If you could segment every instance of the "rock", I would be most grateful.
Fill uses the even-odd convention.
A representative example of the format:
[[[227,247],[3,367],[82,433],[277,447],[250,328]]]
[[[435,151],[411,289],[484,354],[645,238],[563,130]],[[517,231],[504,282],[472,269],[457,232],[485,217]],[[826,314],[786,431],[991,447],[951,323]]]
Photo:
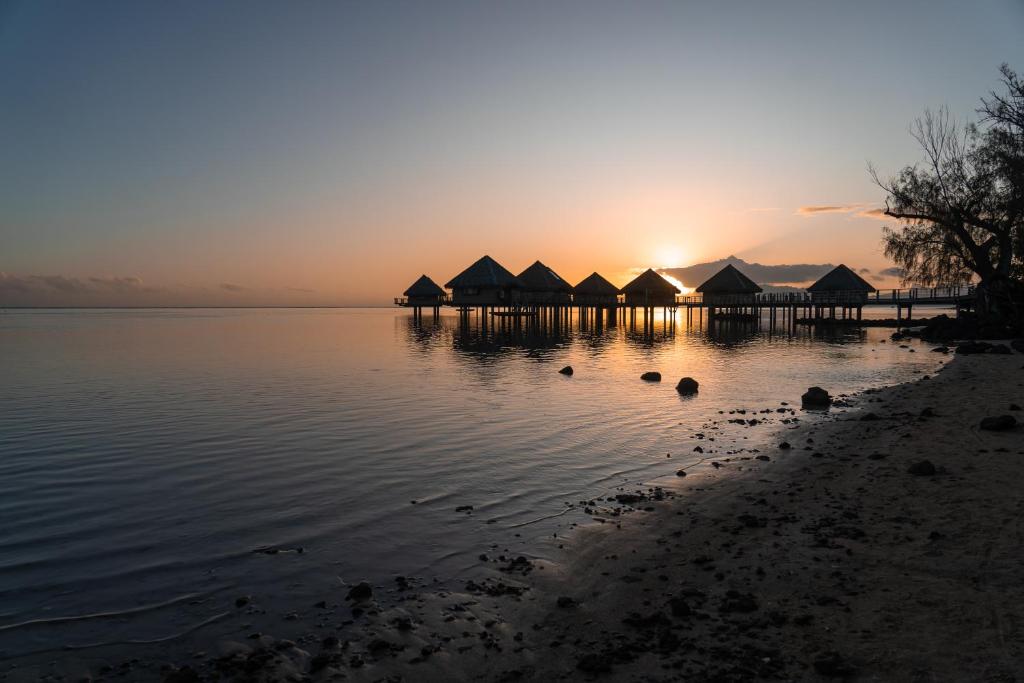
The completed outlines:
[[[931,348],[932,352],[941,353],[948,353],[949,349],[948,347],[944,346],[939,346],[932,349]]]
[[[656,382],[661,382],[661,373],[656,371],[650,371],[642,374],[640,378],[645,381]]]
[[[779,449],[783,450],[787,450],[792,448],[791,444],[788,442],[783,442],[779,444]]]
[[[571,608],[577,606],[576,600],[571,597],[567,596],[561,596],[557,598],[556,603],[558,607],[563,608]]]
[[[1012,350],[1004,344],[995,344],[990,347],[988,352],[992,354],[1008,355],[1012,354]]]
[[[913,464],[908,468],[907,472],[914,475],[925,476],[930,476],[936,474],[936,469],[933,463],[927,460],[923,460]]]
[[[677,470],[676,475],[678,477],[684,477],[688,475],[684,469],[681,469]]]
[[[876,421],[881,419],[877,414],[873,412],[869,412],[861,416],[860,421]]]
[[[202,680],[196,671],[187,665],[183,667],[173,669],[163,677],[163,683],[198,683]]]
[[[572,376],[574,373],[572,366],[564,366],[558,373],[568,376]]]
[[[956,349],[956,354],[961,355],[965,355],[986,353],[990,349],[991,345],[985,342],[979,342],[967,341],[958,345]]]
[[[347,600],[351,600],[355,602],[361,602],[366,601],[372,598],[373,592],[372,588],[367,582],[361,582],[350,589],[346,597]]]
[[[1020,339],[1015,339],[1010,342],[1010,347],[1018,352],[1024,353],[1024,338]]]
[[[831,404],[832,400],[827,391],[819,387],[810,387],[805,394],[801,396],[803,408],[828,408]]]
[[[758,603],[755,597],[751,594],[746,594],[733,590],[729,590],[726,594],[720,607],[721,612],[749,613],[758,610]]]
[[[1016,419],[1010,415],[999,415],[1001,416],[983,418],[980,423],[980,429],[988,431],[1003,431],[1013,429],[1017,423]]]
[[[593,674],[609,672],[612,667],[612,663],[611,658],[604,654],[590,653],[584,655],[577,660],[577,669],[584,672]]]
[[[924,407],[920,413],[920,417],[926,418],[929,417],[934,417],[937,415],[931,407]]]
[[[235,603],[236,608],[240,608],[246,606],[251,600],[251,596],[246,595],[236,598]]]
[[[680,597],[674,597],[669,599],[669,605],[672,615],[678,618],[690,616],[691,610],[684,598]]]
[[[698,393],[699,383],[691,377],[685,377],[680,379],[676,387],[677,392],[682,395],[692,395]]]
[[[828,677],[846,677],[853,674],[855,670],[842,656],[835,652],[827,652],[816,657],[813,663],[815,671],[820,675]]]
[[[1008,409],[1012,411],[1021,411],[1022,409],[1020,405],[1013,403],[1011,403]]]
[[[455,512],[470,512],[475,508],[471,505],[463,505],[455,507]]]

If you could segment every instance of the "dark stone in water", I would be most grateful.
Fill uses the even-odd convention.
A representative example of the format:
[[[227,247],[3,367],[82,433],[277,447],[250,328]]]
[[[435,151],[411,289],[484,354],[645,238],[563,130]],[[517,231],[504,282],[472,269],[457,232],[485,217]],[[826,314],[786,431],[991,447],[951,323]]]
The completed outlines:
[[[350,589],[346,597],[347,600],[351,600],[357,602],[362,602],[368,600],[372,597],[373,593],[372,587],[367,582],[361,582]]]
[[[574,373],[572,366],[564,366],[558,373],[568,376],[572,376]]]
[[[936,474],[936,469],[933,463],[927,460],[923,460],[913,464],[908,468],[907,472],[914,475],[925,476],[930,476]]]
[[[561,596],[557,598],[557,606],[561,608],[571,608],[576,606],[577,604],[576,600],[571,597],[567,596]]]
[[[828,392],[820,387],[810,387],[805,394],[801,396],[803,408],[828,408],[831,404],[832,400]]]
[[[661,373],[656,371],[650,371],[642,374],[641,376],[641,380],[653,382],[661,382]]]
[[[783,442],[779,444],[779,449],[783,450],[787,450],[792,448],[791,444],[788,442]]]
[[[1004,344],[995,344],[989,349],[989,353],[993,354],[1008,355],[1013,353],[1010,348]]]
[[[1003,431],[1013,429],[1017,423],[1016,419],[1010,415],[999,415],[1001,416],[983,418],[980,423],[980,429],[990,431]]]
[[[1024,353],[1024,338],[1020,339],[1015,339],[1010,342],[1011,348],[1021,353]]]
[[[676,475],[678,477],[684,477],[688,475],[684,469],[679,469],[681,470],[677,470]]]
[[[676,387],[677,392],[682,395],[690,395],[698,393],[699,383],[694,379],[690,377],[685,377],[680,379]]]
[[[457,506],[455,509],[456,512],[471,512],[475,508],[471,505],[463,505],[461,506]]]

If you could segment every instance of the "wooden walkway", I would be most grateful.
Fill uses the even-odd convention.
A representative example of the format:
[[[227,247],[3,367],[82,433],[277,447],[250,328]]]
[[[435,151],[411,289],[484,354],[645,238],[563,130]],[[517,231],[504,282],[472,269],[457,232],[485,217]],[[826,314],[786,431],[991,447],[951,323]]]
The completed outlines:
[[[861,309],[866,306],[894,306],[897,311],[897,319],[911,317],[914,305],[954,306],[958,312],[972,309],[975,295],[973,286],[935,288],[907,288],[880,290],[873,293],[847,292],[810,293],[806,292],[772,292],[749,295],[717,295],[709,302],[700,294],[678,295],[672,303],[661,302],[648,306],[620,300],[599,305],[566,303],[554,304],[539,304],[515,302],[496,305],[469,305],[453,303],[450,296],[439,298],[434,306],[425,306],[421,303],[410,303],[406,297],[395,297],[395,306],[413,308],[414,314],[420,315],[423,307],[433,308],[436,317],[441,306],[455,307],[463,316],[475,311],[498,318],[561,317],[572,309],[622,313],[623,320],[628,312],[634,318],[637,309],[651,309],[660,308],[672,318],[677,308],[685,308],[690,318],[694,309],[708,310],[708,316],[759,317],[766,308],[772,318],[779,314],[789,319],[861,319]]]

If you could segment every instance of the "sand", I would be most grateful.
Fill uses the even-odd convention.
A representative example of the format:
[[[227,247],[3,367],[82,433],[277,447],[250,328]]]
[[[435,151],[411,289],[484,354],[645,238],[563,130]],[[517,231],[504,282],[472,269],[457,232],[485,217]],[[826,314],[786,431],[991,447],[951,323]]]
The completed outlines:
[[[321,627],[290,641],[266,635],[235,641],[228,639],[189,661],[149,653],[116,679],[191,681],[216,676],[246,680],[468,681],[473,680],[808,680],[1009,681],[1024,677],[1024,548],[1021,531],[1024,496],[1024,427],[997,432],[979,430],[981,418],[1006,414],[1024,420],[1010,405],[1024,403],[1024,355],[956,356],[941,372],[917,382],[850,397],[850,407],[779,426],[771,448],[728,456],[728,437],[720,436],[707,460],[690,470],[676,496],[635,502],[639,512],[581,528],[566,538],[564,555],[554,563],[488,557],[495,577],[451,593],[413,584],[374,588],[374,596],[358,604],[354,625],[335,626],[353,618],[351,600],[324,604]],[[908,470],[927,459],[935,473],[914,474]],[[374,600],[387,594],[392,607],[382,607]]]

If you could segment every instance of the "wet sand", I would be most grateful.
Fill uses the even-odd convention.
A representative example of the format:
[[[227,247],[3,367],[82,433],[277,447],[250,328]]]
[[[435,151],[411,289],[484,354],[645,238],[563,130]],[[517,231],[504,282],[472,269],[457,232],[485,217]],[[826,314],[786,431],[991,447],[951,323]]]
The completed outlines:
[[[556,564],[511,557],[480,557],[495,568],[492,577],[453,592],[402,580],[344,600],[348,588],[305,610],[302,628],[206,643],[201,631],[168,647],[102,648],[80,661],[95,678],[118,680],[582,680],[938,680],[1015,680],[1024,675],[1024,550],[1021,529],[1024,507],[1024,426],[998,432],[978,429],[982,418],[1004,414],[1024,418],[1013,406],[1024,404],[1024,355],[958,356],[931,378],[850,398],[851,408],[834,408],[826,418],[781,424],[772,448],[728,454],[739,446],[724,429],[702,464],[689,470],[676,497],[651,491],[642,499],[596,503],[594,516],[608,521],[578,529],[564,540],[564,558]],[[72,670],[35,664],[2,670],[7,680],[35,680],[47,670],[77,680]],[[256,599],[239,603],[234,620],[262,608]],[[639,510],[615,517],[602,512],[623,503]],[[110,669],[94,668],[101,658]]]

